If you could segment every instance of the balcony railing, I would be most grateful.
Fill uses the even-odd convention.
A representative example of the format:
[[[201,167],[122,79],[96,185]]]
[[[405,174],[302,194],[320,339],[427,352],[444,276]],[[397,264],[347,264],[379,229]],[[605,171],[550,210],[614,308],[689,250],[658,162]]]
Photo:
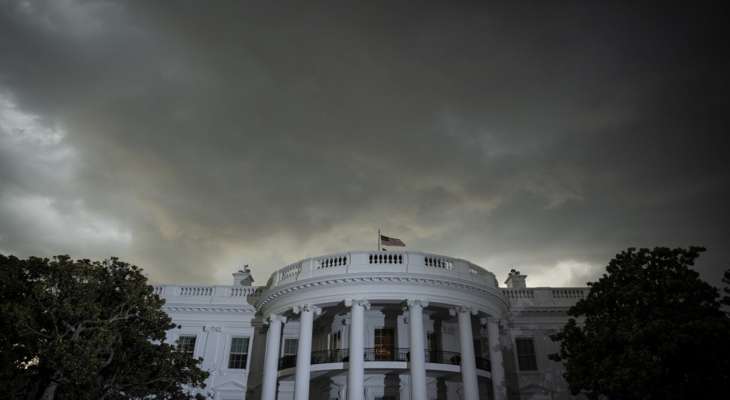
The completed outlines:
[[[475,357],[476,364],[476,368],[481,370],[490,371],[491,371],[491,364],[489,359],[480,357]]]
[[[292,368],[296,366],[296,360],[297,356],[295,355],[285,355],[279,359],[279,368],[280,370],[285,369]]]
[[[408,348],[382,347],[378,347],[374,348],[365,348],[364,353],[365,361],[408,361],[410,349]]]
[[[438,351],[426,351],[426,362],[433,363],[447,364],[456,365],[460,365],[461,361],[461,357],[460,353],[456,352]]]
[[[377,361],[408,362],[410,359],[410,349],[406,348],[384,347],[364,348],[364,361]],[[349,349],[336,349],[334,350],[325,350],[313,351],[311,354],[311,364],[317,364],[349,362]],[[461,361],[461,356],[459,352],[437,351],[426,351],[425,356],[426,362],[431,363],[459,365]],[[296,367],[297,355],[287,355],[280,358],[279,365],[279,370]],[[477,369],[490,371],[490,362],[487,358],[475,357],[476,365]]]
[[[311,364],[315,364],[334,363],[347,361],[349,354],[347,349],[337,349],[333,350],[329,350],[313,351],[311,354]]]

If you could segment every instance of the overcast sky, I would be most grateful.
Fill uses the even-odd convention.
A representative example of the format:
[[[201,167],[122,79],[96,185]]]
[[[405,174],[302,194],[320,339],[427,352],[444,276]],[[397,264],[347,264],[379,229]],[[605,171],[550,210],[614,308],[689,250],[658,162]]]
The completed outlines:
[[[249,263],[261,285],[275,269],[304,257],[354,249],[374,249],[377,229],[404,240],[409,248],[468,259],[494,272],[502,283],[511,267],[528,274],[528,285],[582,285],[600,275],[612,256],[626,247],[705,245],[708,249],[697,267],[706,279],[718,285],[722,270],[730,267],[730,173],[727,42],[721,39],[726,22],[719,10],[637,7],[631,2],[549,2],[505,7],[492,2],[248,2],[22,1],[0,0],[0,252],[19,256],[69,254],[76,258],[118,257],[142,266],[154,282],[228,284],[231,272]]]

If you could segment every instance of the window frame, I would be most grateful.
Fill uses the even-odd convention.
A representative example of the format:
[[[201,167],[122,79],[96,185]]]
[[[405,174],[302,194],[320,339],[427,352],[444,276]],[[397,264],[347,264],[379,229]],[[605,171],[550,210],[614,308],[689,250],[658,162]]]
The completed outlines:
[[[520,371],[529,372],[534,372],[539,370],[539,367],[537,359],[537,351],[535,345],[535,338],[527,336],[515,337],[515,355],[519,372]],[[530,344],[532,352],[530,353],[524,353],[520,351],[520,342]]]
[[[251,341],[250,336],[241,336],[231,336],[229,341],[228,352],[227,364],[227,369],[234,370],[248,370],[249,354]],[[243,361],[241,367],[234,367],[231,365],[234,355],[243,355]],[[242,347],[243,352],[233,352],[234,346],[234,341],[239,339],[244,341],[243,349]]]
[[[296,356],[298,352],[298,345],[299,339],[296,337],[284,337],[283,340],[281,348],[281,357],[290,356]],[[289,352],[288,354],[286,345],[287,341],[293,341],[297,344],[294,347],[294,352]]]
[[[191,358],[195,358],[195,352],[197,345],[197,334],[179,334],[176,340],[176,347],[177,351],[190,354]],[[184,351],[181,347],[181,339],[184,339],[192,338],[192,348],[188,350],[186,346],[190,343],[185,343],[186,347]]]
[[[374,329],[373,338],[373,347],[376,361],[389,361],[395,356],[397,356],[396,339],[396,332],[395,328],[385,327],[379,327]]]
[[[342,331],[340,330],[336,330],[338,331],[328,333],[328,349],[332,351],[337,350],[342,348]]]

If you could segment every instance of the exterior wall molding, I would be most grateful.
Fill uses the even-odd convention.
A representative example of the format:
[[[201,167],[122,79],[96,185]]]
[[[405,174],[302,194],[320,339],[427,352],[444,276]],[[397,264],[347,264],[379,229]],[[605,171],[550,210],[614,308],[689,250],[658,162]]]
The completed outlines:
[[[326,279],[307,281],[303,281],[273,290],[264,294],[256,305],[259,310],[278,298],[294,292],[299,293],[307,289],[313,289],[329,286],[335,286],[359,284],[414,284],[422,286],[437,287],[469,291],[477,295],[491,297],[507,306],[505,299],[497,290],[487,290],[472,284],[450,280],[420,277],[404,276],[360,276],[356,277],[345,277]]]
[[[518,317],[524,315],[533,315],[546,313],[551,314],[562,314],[567,316],[567,312],[570,307],[542,307],[537,306],[533,307],[527,307],[521,308],[511,307],[510,309],[512,317]]]
[[[236,307],[214,306],[198,306],[178,305],[173,306],[163,306],[162,309],[166,312],[186,312],[219,313],[251,313],[255,311],[250,308],[246,307]]]

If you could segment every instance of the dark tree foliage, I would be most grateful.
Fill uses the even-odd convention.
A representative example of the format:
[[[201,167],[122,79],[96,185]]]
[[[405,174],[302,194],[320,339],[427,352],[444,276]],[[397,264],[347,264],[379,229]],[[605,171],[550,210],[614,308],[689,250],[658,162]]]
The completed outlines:
[[[718,290],[701,280],[698,273],[689,268],[704,249],[699,247],[685,248],[629,249],[617,255],[607,266],[607,272],[597,282],[590,284],[590,294],[569,310],[570,321],[553,339],[560,342],[560,352],[550,357],[556,361],[563,361],[566,369],[565,377],[573,394],[584,393],[591,399],[607,398],[612,400],[713,398],[717,394],[725,392],[730,381],[730,320],[721,309]]]
[[[726,306],[730,306],[730,269],[729,269],[724,272],[724,277],[723,275],[722,282],[727,286],[723,288],[723,290],[725,295],[724,295],[722,300],[722,304]]]
[[[61,399],[173,399],[178,400],[204,397],[189,395],[187,389],[195,387],[202,388],[208,374],[199,368],[199,362],[165,342],[165,332],[175,326],[161,307],[165,302],[156,295],[139,268],[114,258],[103,262],[71,259],[67,256],[59,256],[52,259],[7,257],[0,254],[0,385],[5,399]]]

